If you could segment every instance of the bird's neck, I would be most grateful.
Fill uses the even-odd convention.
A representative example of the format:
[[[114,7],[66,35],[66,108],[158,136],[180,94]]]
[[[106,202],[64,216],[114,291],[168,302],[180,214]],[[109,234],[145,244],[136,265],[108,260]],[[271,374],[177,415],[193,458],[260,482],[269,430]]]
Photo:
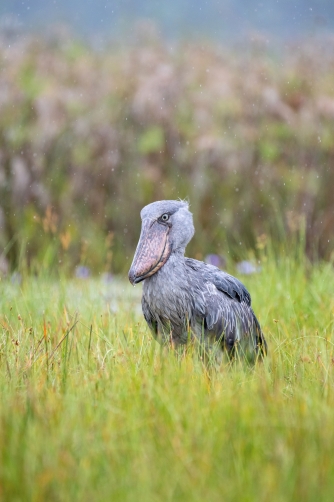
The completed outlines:
[[[153,275],[146,279],[145,278],[144,287],[146,289],[153,286],[155,289],[159,287],[160,284],[165,285],[168,283],[178,284],[181,278],[184,280],[186,275],[185,268],[185,264],[184,249],[181,249],[173,251],[164,265]]]
[[[174,249],[171,254],[169,258],[169,259],[171,258],[175,260],[177,259],[181,261],[182,260],[184,260],[185,248],[183,247],[179,247],[181,248]]]

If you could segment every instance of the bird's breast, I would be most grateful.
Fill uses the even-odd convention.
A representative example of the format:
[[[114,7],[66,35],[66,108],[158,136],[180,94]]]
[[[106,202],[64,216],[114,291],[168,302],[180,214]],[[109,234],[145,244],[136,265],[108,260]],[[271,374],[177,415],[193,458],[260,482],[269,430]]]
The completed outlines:
[[[153,315],[167,319],[174,324],[179,324],[191,316],[191,306],[192,304],[189,292],[189,286],[186,280],[181,281],[179,276],[177,280],[173,280],[173,276],[167,276],[161,273],[159,277],[158,273],[145,281],[143,289],[143,294],[145,299],[148,304]]]

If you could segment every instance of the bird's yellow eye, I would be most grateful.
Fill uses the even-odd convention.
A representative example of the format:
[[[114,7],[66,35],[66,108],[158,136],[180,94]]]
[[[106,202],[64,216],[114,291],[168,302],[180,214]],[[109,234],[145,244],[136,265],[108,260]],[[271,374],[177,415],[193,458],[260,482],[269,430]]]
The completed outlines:
[[[169,217],[169,214],[168,213],[164,213],[161,217],[161,220],[164,222],[168,221]]]

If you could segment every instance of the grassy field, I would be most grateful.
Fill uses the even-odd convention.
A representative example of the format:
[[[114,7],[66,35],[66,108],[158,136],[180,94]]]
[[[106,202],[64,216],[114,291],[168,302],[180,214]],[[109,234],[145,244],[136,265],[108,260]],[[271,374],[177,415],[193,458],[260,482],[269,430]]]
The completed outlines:
[[[132,288],[123,280],[107,284],[98,279],[74,280],[43,278],[25,278],[20,286],[6,279],[0,282],[1,327],[0,354],[0,499],[4,501],[210,501],[333,501],[334,488],[334,273],[332,264],[309,265],[302,259],[284,259],[262,262],[262,272],[243,279],[252,294],[253,304],[267,338],[270,352],[267,362],[252,369],[237,365],[207,372],[198,357],[190,350],[180,359],[170,350],[162,351],[151,338],[141,315],[139,302],[141,287]]]

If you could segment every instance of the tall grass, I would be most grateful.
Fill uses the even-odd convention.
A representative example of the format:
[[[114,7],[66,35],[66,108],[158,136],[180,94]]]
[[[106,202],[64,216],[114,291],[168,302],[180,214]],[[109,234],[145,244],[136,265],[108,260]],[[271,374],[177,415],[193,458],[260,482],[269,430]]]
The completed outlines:
[[[265,363],[250,369],[244,365],[226,366],[208,372],[191,349],[180,359],[170,350],[163,350],[152,340],[141,315],[139,305],[140,287],[132,288],[120,280],[108,285],[98,280],[77,281],[25,278],[21,286],[3,280],[0,284],[1,337],[0,368],[1,403],[0,412],[0,499],[6,501],[107,501],[111,500],[130,501],[263,501],[332,501],[334,489],[334,419],[334,326],[333,267],[330,263],[311,266],[303,259],[289,258],[283,255],[280,260],[263,256],[261,273],[246,277],[245,281],[252,294],[253,305],[268,340],[269,355]]]

